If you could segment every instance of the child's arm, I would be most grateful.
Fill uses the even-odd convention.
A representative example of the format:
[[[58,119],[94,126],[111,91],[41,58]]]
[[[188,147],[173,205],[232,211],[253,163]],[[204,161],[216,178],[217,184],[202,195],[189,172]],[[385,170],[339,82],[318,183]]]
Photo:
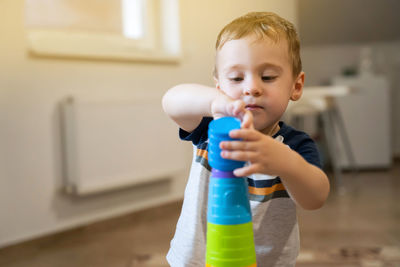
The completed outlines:
[[[252,114],[245,109],[245,103],[241,100],[233,100],[221,91],[215,88],[196,84],[182,84],[169,89],[163,98],[162,102],[163,108],[167,115],[172,119],[184,130],[191,133],[200,123],[203,117],[207,116],[217,118],[225,116],[232,116],[240,118],[242,121],[242,127],[247,128],[252,124]]]
[[[251,165],[235,170],[234,172],[236,176],[247,176],[256,173],[260,173],[280,176],[283,183],[290,195],[298,205],[305,209],[317,209],[321,207],[327,199],[329,192],[329,182],[325,173],[320,169],[304,160],[302,156],[284,144],[276,140],[253,129],[241,129],[230,132],[232,138],[239,138],[244,141],[221,142],[220,146],[223,150],[222,155],[224,158],[243,161],[249,161]]]

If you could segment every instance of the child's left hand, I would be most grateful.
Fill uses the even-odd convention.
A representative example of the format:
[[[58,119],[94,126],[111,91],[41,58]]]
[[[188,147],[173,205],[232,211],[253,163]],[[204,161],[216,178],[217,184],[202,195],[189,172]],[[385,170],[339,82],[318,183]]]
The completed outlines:
[[[220,148],[222,149],[221,156],[226,159],[250,162],[250,165],[235,170],[234,174],[239,177],[242,177],[257,173],[272,175],[282,175],[284,170],[287,168],[290,158],[292,152],[289,147],[273,138],[258,131],[253,128],[234,130],[230,132],[230,137],[236,139],[243,139],[240,141],[225,141],[220,143]]]

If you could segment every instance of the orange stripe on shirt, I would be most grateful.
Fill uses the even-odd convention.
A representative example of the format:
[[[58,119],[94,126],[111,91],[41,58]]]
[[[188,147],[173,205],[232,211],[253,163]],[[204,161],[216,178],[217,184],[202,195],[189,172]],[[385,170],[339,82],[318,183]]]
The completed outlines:
[[[207,150],[197,149],[196,156],[200,156],[208,160],[208,152]]]
[[[286,190],[284,189],[286,188],[282,185],[284,184],[278,183],[280,184],[276,184],[271,187],[262,188],[258,188],[250,186],[248,187],[249,191],[250,194],[261,195],[268,195],[276,191]]]
[[[249,192],[250,194],[261,195],[267,195],[277,191],[285,190],[285,187],[282,185],[284,184],[278,183],[280,184],[276,184],[271,187],[262,188],[258,188],[250,186],[248,186]],[[196,156],[202,157],[208,160],[208,151],[206,150],[201,149],[197,149]]]

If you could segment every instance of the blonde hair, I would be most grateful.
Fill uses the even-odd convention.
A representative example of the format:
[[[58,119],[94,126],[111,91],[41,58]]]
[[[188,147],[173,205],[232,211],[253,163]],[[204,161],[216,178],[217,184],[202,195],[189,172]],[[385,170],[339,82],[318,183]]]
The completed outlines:
[[[300,41],[296,30],[293,24],[274,13],[270,12],[252,12],[235,19],[224,27],[218,35],[216,43],[216,51],[220,50],[226,42],[243,38],[254,34],[256,38],[260,40],[267,38],[276,43],[283,37],[285,38],[288,44],[288,51],[292,66],[293,76],[297,77],[302,70],[302,65],[300,55]],[[216,70],[214,70],[214,74],[216,77]]]

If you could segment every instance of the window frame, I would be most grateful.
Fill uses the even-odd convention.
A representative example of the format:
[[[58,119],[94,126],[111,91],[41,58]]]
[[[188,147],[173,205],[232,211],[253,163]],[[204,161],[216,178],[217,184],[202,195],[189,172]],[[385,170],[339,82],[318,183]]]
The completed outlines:
[[[68,31],[63,29],[37,28],[27,28],[27,33],[28,49],[33,56],[79,58],[112,60],[135,61],[144,61],[170,63],[178,63],[181,59],[180,28],[179,23],[179,0],[147,0],[145,9],[146,13],[144,24],[145,24],[145,36],[141,39],[126,38],[123,34],[104,33],[85,31]]]

